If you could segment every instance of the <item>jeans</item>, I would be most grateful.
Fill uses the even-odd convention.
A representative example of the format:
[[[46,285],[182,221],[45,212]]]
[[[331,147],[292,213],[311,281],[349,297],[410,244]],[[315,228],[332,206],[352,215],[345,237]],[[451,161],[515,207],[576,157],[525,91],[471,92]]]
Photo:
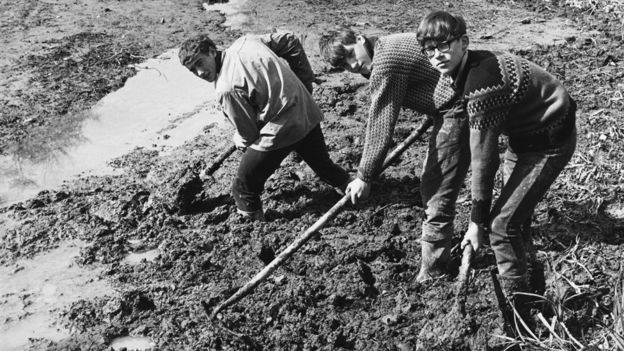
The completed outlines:
[[[430,242],[450,239],[454,232],[454,223],[457,197],[465,179],[470,163],[468,116],[463,110],[451,110],[440,117],[435,117],[432,135],[429,141],[429,147],[421,179],[421,195],[425,210],[426,217],[422,225],[422,240]]]
[[[505,277],[519,277],[525,275],[527,271],[527,259],[526,236],[528,231],[523,229],[530,220],[536,206],[570,160],[576,147],[576,129],[568,139],[561,147],[554,148],[541,152],[534,152],[514,153],[512,149],[507,150],[504,157],[503,172],[504,183],[500,195],[494,204],[491,213],[491,224],[490,243],[496,257],[499,274]]]
[[[242,157],[237,174],[232,183],[232,192],[238,209],[249,212],[257,211],[262,209],[262,203],[260,197],[266,181],[280,165],[284,158],[292,151],[296,151],[301,157],[322,180],[335,187],[344,186],[350,179],[349,174],[330,159],[320,125],[320,123],[308,133],[303,139],[288,147],[270,151],[258,151],[247,147]]]

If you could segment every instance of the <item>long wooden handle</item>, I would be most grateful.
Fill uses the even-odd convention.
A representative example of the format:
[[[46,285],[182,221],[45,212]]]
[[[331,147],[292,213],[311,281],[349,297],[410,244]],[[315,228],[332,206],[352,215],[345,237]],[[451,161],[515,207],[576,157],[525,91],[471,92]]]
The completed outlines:
[[[230,155],[236,151],[237,147],[233,145],[225,151],[217,157],[217,158],[211,165],[206,168],[203,172],[205,176],[211,176],[222,164]]]
[[[467,285],[472,259],[474,255],[474,250],[471,243],[467,243],[463,250],[461,265],[459,271],[456,284],[456,288],[455,292],[457,305],[459,312],[463,315],[465,315],[465,306],[467,291]]]
[[[465,286],[467,282],[472,260],[474,253],[473,245],[469,243],[464,247],[463,251],[461,264],[458,276],[458,280],[461,286]]]
[[[243,286],[229,298],[214,309],[210,317],[215,318],[220,311],[229,306],[235,303],[248,294],[264,280],[285,261],[288,259],[313,236],[331,219],[337,215],[344,205],[348,203],[350,199],[350,194],[345,194],[337,203],[276,257],[247,283]],[[397,157],[426,132],[433,122],[431,118],[427,118],[425,122],[398,146],[393,151],[385,160],[383,166],[382,171],[395,161]]]

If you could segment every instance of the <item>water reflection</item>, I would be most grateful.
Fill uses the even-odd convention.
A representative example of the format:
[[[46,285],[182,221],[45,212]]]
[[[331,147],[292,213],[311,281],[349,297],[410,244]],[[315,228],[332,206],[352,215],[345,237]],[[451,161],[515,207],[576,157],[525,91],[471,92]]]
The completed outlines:
[[[51,165],[60,163],[62,158],[68,156],[67,150],[87,141],[81,133],[82,125],[87,118],[97,118],[90,110],[65,116],[55,120],[44,126],[34,126],[25,138],[13,144],[7,145],[8,155],[0,157],[0,177],[6,180],[7,186],[15,192],[22,192],[28,189],[36,189],[38,185],[37,177],[30,171],[33,165]],[[0,197],[0,205],[3,201],[3,197]]]
[[[92,111],[84,111],[78,113],[70,114],[54,120],[44,126],[37,126],[33,127],[29,135],[24,139],[13,145],[8,146],[8,153],[12,155],[16,163],[20,164],[24,162],[39,163],[58,160],[59,155],[66,155],[68,148],[75,146],[86,141],[85,137],[81,133],[82,125],[83,121],[89,118],[96,118]]]
[[[223,124],[222,114],[216,110],[213,85],[197,78],[179,63],[176,50],[171,50],[155,58],[135,66],[138,71],[137,75],[129,79],[121,89],[108,95],[90,110],[75,114],[41,127],[34,127],[30,135],[11,147],[8,156],[0,156],[0,205],[6,205],[27,199],[42,190],[58,188],[65,180],[84,172],[95,174],[109,174],[115,171],[106,162],[127,153],[137,147],[149,148],[164,152],[200,134],[205,126],[214,123]]]

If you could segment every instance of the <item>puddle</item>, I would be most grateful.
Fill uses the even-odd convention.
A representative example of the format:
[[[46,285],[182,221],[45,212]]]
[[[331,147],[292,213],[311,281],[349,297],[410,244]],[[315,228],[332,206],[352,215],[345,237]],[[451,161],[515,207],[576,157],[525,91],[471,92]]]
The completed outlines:
[[[43,189],[53,189],[59,187],[63,181],[81,173],[100,174],[109,174],[113,171],[106,163],[111,159],[120,156],[137,147],[156,149],[163,152],[181,144],[199,134],[209,124],[216,123],[222,126],[226,123],[221,113],[216,110],[213,85],[197,78],[179,64],[176,48],[136,66],[139,72],[127,81],[124,87],[106,96],[92,109],[72,117],[63,125],[45,126],[49,129],[31,134],[38,136],[13,147],[13,155],[0,158],[0,205],[5,206],[31,197]]]
[[[25,350],[30,338],[45,338],[50,340],[57,341],[69,336],[69,331],[55,324],[55,318],[62,309],[77,300],[94,298],[98,296],[114,295],[114,291],[110,285],[97,278],[99,270],[78,267],[73,260],[77,255],[84,243],[77,241],[65,244],[58,248],[29,260],[22,260],[13,265],[0,268],[0,309],[2,316],[0,320],[0,339],[2,343],[1,349],[5,351]]]
[[[160,253],[160,249],[155,249],[139,252],[133,252],[129,254],[124,258],[123,263],[132,265],[136,265],[140,263],[144,260],[148,262],[153,262]]]
[[[234,29],[244,29],[242,28],[248,26],[252,23],[251,17],[251,13],[245,6],[248,0],[231,0],[225,3],[217,3],[209,5],[206,1],[203,4],[203,8],[207,11],[219,11],[226,17],[226,21],[222,25],[222,26]]]
[[[115,351],[127,350],[128,351],[146,351],[156,347],[156,344],[150,339],[146,337],[134,337],[128,336],[119,338],[113,340],[111,344],[111,348]]]
[[[9,217],[6,213],[0,213],[0,240],[3,240],[6,233],[13,229],[17,227],[20,223],[14,219]]]
[[[620,219],[624,219],[624,205],[623,205],[619,203],[615,203],[613,204],[609,204],[605,209],[605,213],[606,213],[612,217],[612,218],[620,220]]]

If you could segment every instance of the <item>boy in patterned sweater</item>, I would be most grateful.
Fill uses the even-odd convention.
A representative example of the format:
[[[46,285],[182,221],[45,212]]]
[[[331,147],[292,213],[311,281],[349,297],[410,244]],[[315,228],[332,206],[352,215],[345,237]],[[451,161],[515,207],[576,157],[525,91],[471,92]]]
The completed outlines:
[[[422,53],[415,33],[392,34],[378,39],[357,34],[347,27],[341,27],[322,36],[319,43],[321,53],[326,61],[336,67],[341,67],[353,73],[359,73],[370,79],[371,102],[365,135],[365,143],[356,179],[347,186],[354,204],[369,195],[371,182],[378,176],[392,140],[393,131],[401,108],[408,108],[430,116],[434,121],[428,152],[421,178],[421,194],[426,216],[422,225],[421,256],[421,268],[416,280],[422,281],[445,274],[450,257],[451,238],[454,231],[455,205],[458,194],[466,176],[470,160],[468,149],[468,122],[466,116],[452,112],[457,108],[457,92],[452,88],[450,80],[441,80],[439,73]]]
[[[576,104],[562,85],[556,78],[534,63],[507,53],[468,50],[469,40],[466,34],[466,24],[462,18],[443,11],[435,11],[425,16],[420,24],[417,32],[422,51],[441,74],[440,84],[445,86],[444,76],[452,79],[454,88],[460,97],[461,107],[456,113],[468,116],[470,129],[472,211],[470,223],[461,246],[471,244],[477,251],[482,245],[484,235],[489,232],[490,244],[495,254],[500,282],[506,294],[511,298],[513,293],[527,289],[527,246],[531,244],[528,228],[535,207],[572,157],[576,144],[575,112]],[[499,166],[498,139],[502,133],[509,137],[502,170],[504,183],[499,196],[492,206],[492,201],[495,175]]]

